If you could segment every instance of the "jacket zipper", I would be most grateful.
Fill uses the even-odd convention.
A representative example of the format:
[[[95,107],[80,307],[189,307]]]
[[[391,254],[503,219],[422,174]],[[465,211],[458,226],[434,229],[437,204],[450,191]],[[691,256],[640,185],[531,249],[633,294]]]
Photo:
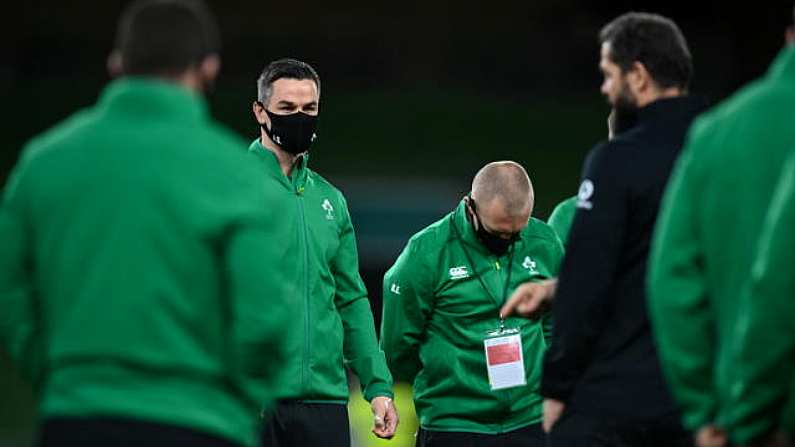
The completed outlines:
[[[305,395],[308,387],[309,363],[311,347],[310,330],[310,310],[308,266],[308,239],[305,212],[303,201],[304,199],[303,194],[304,190],[303,186],[296,187],[296,201],[299,211],[301,226],[301,232],[303,249],[304,285],[304,302],[305,306],[304,325],[305,334],[304,335],[305,342],[302,362],[301,381],[301,394]]]

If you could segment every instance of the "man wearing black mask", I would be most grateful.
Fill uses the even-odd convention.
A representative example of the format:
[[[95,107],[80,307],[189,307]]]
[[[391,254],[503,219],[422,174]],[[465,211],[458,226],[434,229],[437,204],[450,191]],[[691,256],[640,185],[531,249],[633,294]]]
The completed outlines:
[[[514,318],[504,321],[499,318],[499,310],[507,296],[519,285],[527,281],[538,281],[555,276],[563,253],[563,245],[548,225],[531,217],[534,201],[532,185],[524,169],[517,162],[491,162],[478,172],[472,184],[471,194],[463,199],[454,211],[415,235],[384,278],[384,305],[381,342],[391,369],[397,378],[413,383],[415,406],[420,422],[417,446],[542,447],[545,441],[541,425],[542,398],[538,392],[541,361],[546,350],[549,331],[549,314],[536,321]]]
[[[679,412],[667,388],[660,369],[646,309],[645,277],[651,237],[664,188],[691,121],[704,108],[701,101],[686,96],[692,70],[692,60],[684,37],[674,22],[656,14],[626,13],[606,25],[600,33],[601,55],[600,66],[604,79],[601,90],[620,116],[637,114],[637,125],[596,146],[586,160],[575,213],[559,280],[520,289],[503,310],[504,316],[515,310],[522,314],[530,314],[554,296],[553,315],[555,324],[550,348],[545,358],[541,392],[544,396],[544,426],[550,433],[550,446],[671,446],[690,445],[692,441],[679,422]]]
[[[287,361],[281,367],[288,373],[276,397],[280,401],[274,414],[268,416],[262,436],[262,446],[306,446],[347,447],[351,444],[346,404],[349,396],[345,367],[349,367],[359,378],[364,396],[371,404],[374,416],[374,434],[387,439],[393,436],[398,420],[392,400],[392,379],[377,343],[373,318],[366,290],[358,271],[358,259],[355,237],[345,199],[340,191],[307,166],[310,148],[315,139],[320,97],[320,79],[311,65],[292,59],[281,59],[267,65],[258,80],[258,99],[252,104],[254,117],[261,127],[260,137],[251,144],[250,151],[257,155],[266,174],[278,183],[278,192],[294,204],[283,210],[283,217],[293,222],[295,240],[299,248],[292,258],[278,261],[290,264],[301,279],[296,288],[301,306],[300,312],[294,316],[294,324],[301,329],[289,333]]]

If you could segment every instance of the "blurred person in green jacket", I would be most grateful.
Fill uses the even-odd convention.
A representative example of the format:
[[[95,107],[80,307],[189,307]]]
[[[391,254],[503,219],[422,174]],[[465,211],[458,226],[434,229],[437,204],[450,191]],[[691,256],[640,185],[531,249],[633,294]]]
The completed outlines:
[[[795,262],[795,146],[793,146],[789,160],[785,167],[772,200],[758,245],[757,254],[752,264],[751,275],[741,295],[738,312],[737,334],[733,341],[731,365],[743,365],[743,368],[732,368],[728,373],[730,385],[728,407],[731,436],[736,443],[757,446],[793,446],[795,439],[795,277],[791,268]]]
[[[397,260],[384,277],[384,307],[381,334],[381,343],[392,371],[398,379],[413,382],[415,407],[419,418],[418,446],[544,446],[545,438],[540,424],[542,398],[538,392],[542,361],[550,328],[549,314],[533,321],[517,317],[502,321],[498,312],[507,296],[521,283],[555,277],[564,250],[559,239],[546,223],[531,217],[534,201],[532,185],[524,169],[515,162],[493,162],[481,169],[474,178],[470,195],[464,198],[453,212],[413,236]]]
[[[298,306],[289,287],[297,281],[285,267],[290,217],[277,209],[282,198],[272,192],[276,187],[253,166],[244,141],[210,119],[203,93],[211,87],[219,70],[219,38],[215,20],[202,2],[183,0],[146,0],[133,3],[123,13],[109,67],[116,79],[104,91],[95,106],[79,112],[32,140],[25,148],[4,190],[0,220],[0,340],[39,394],[40,446],[254,446],[257,439],[258,412],[263,404],[270,408],[285,358],[283,339]]]
[[[260,160],[256,167],[277,185],[273,193],[280,197],[277,212],[299,215],[291,236],[296,245],[285,262],[298,273],[299,282],[295,292],[300,305],[290,322],[297,327],[288,340],[288,359],[281,366],[287,373],[288,379],[279,390],[279,403],[274,414],[266,422],[262,435],[262,446],[350,446],[349,420],[346,406],[349,396],[345,367],[350,367],[361,383],[363,396],[371,405],[374,416],[374,434],[388,439],[394,435],[398,419],[392,399],[392,378],[378,344],[368,295],[359,273],[356,240],[346,201],[342,193],[324,178],[307,167],[310,149],[316,137],[316,128],[320,107],[320,78],[311,66],[295,59],[282,59],[268,63],[258,79],[258,97],[252,106],[253,114],[260,127],[260,137],[250,145],[250,150]]]
[[[648,280],[650,312],[664,372],[682,410],[686,427],[697,432],[698,445],[724,445],[727,441],[725,430],[729,411],[742,413],[750,401],[735,402],[736,408],[729,408],[727,374],[753,366],[752,364],[731,362],[730,348],[738,320],[740,292],[749,275],[757,243],[776,183],[787,155],[795,148],[795,48],[789,44],[777,57],[766,76],[750,84],[697,120],[690,130],[688,140],[668,185],[653,243]]]

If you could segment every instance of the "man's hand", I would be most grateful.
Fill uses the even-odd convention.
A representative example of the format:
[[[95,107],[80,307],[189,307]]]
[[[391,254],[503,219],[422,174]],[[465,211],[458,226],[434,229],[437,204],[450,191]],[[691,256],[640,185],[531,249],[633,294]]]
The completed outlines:
[[[550,307],[556,291],[557,279],[553,278],[539,282],[531,282],[525,283],[518,287],[504,305],[500,311],[501,318],[505,318],[515,312],[521,316],[529,318],[537,318]]]
[[[729,444],[726,433],[723,429],[713,425],[708,425],[700,428],[697,432],[695,437],[696,445],[698,447],[723,447]]]
[[[542,426],[545,433],[549,433],[561,416],[565,409],[565,404],[562,402],[554,399],[546,398],[543,403],[543,419]]]
[[[377,437],[389,439],[394,436],[399,420],[398,414],[393,402],[389,397],[379,396],[372,399],[371,403],[371,407],[374,417],[374,425],[372,431]]]

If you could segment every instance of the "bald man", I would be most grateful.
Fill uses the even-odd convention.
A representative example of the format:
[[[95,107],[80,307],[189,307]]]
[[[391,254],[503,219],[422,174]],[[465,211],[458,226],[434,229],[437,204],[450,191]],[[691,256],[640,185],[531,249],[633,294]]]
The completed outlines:
[[[384,306],[381,341],[390,368],[397,379],[413,383],[415,406],[420,422],[417,446],[543,446],[545,437],[541,428],[542,398],[538,393],[541,363],[550,329],[548,314],[536,320],[513,318],[501,321],[498,310],[516,287],[527,281],[540,281],[556,276],[564,250],[559,239],[547,224],[531,217],[534,200],[532,184],[525,170],[517,163],[504,161],[487,164],[473,179],[471,194],[464,198],[453,212],[413,236],[393,267],[386,274],[384,280]]]

